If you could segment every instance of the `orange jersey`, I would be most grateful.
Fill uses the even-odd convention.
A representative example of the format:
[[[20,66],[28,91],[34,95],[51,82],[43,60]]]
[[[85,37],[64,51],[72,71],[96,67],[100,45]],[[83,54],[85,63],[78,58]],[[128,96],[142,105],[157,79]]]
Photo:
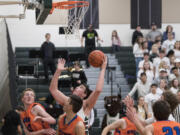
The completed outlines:
[[[38,131],[38,130],[50,128],[49,124],[45,122],[39,121],[33,122],[33,121],[36,116],[34,114],[33,115],[31,111],[32,109],[35,105],[39,105],[40,106],[44,109],[44,108],[41,104],[37,103],[34,103],[30,105],[27,110],[21,113],[20,116],[22,121],[28,130],[29,132]]]
[[[152,124],[154,129],[154,135],[180,135],[180,123],[179,123],[172,121],[158,121]]]
[[[83,122],[83,120],[77,115],[67,124],[65,124],[66,116],[66,114],[64,115],[59,119],[58,126],[59,124],[58,129],[58,135],[75,135],[75,128],[77,123],[81,121]]]
[[[120,128],[115,130],[114,135],[135,135],[137,133],[135,125],[129,120],[128,119],[127,117],[123,117],[122,120],[123,118],[126,122],[126,128],[124,129],[120,129]]]

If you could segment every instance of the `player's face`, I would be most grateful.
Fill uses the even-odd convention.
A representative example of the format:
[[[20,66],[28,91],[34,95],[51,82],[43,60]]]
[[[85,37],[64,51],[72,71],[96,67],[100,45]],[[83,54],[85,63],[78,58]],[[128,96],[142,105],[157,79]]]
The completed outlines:
[[[84,85],[79,85],[81,86],[76,87],[73,92],[73,94],[74,94],[78,96],[82,99],[85,97],[86,97],[85,91],[86,89]]]
[[[63,107],[64,112],[68,112],[71,108],[72,110],[72,105],[70,105],[71,100],[72,99],[68,98],[67,103],[66,101]]]
[[[35,97],[35,93],[32,91],[26,91],[24,94],[23,99],[22,97],[22,102],[27,105],[29,105],[33,103],[34,103]]]

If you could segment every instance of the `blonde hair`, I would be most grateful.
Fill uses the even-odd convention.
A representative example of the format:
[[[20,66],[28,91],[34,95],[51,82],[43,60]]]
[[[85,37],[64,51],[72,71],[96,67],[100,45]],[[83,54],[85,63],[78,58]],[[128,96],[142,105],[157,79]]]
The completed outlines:
[[[33,92],[36,97],[35,92],[32,88],[27,88],[24,90],[23,91],[21,95],[21,100],[24,96],[25,92],[29,91]]]

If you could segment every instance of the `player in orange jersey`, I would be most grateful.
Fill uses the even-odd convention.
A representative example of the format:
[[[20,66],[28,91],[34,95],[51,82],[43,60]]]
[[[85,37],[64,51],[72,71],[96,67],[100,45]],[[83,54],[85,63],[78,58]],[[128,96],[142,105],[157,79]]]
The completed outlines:
[[[56,133],[54,129],[50,128],[49,124],[54,124],[56,123],[55,119],[48,114],[43,107],[43,106],[38,103],[35,103],[35,94],[33,90],[29,88],[27,88],[27,89],[23,91],[21,99],[24,105],[24,107],[25,111],[21,112],[20,117],[21,115],[21,121],[23,125],[23,128],[26,134],[27,135],[54,135]]]
[[[157,121],[145,127],[141,124],[141,123],[135,116],[132,110],[128,109],[127,111],[128,115],[132,121],[133,122],[134,122],[136,126],[141,133],[143,135],[180,135],[180,123],[175,122],[173,121],[169,121],[168,118],[171,112],[171,110],[170,106],[166,101],[162,100],[157,100],[153,105],[153,110],[154,116],[156,120]]]
[[[113,135],[130,135],[128,134],[135,135],[137,133],[136,128],[136,126],[126,117],[124,117],[116,121],[104,128],[101,135],[107,135],[109,131],[115,130]],[[137,111],[137,106],[134,106],[134,110]]]
[[[104,81],[107,62],[107,57],[105,57],[104,61],[101,67],[101,69],[98,80],[96,86],[96,88],[86,100],[83,100],[83,105],[78,114],[84,121],[85,119],[85,117],[89,115],[92,109],[96,103],[97,100],[99,96],[102,91],[104,85]],[[63,59],[59,59],[56,72],[55,73],[53,77],[51,82],[50,87],[49,89],[52,95],[58,103],[64,106],[65,102],[67,102],[68,97],[65,95],[59,90],[58,89],[58,79],[62,71],[67,69],[63,66],[65,65],[65,60]],[[84,99],[86,97],[87,93],[86,87],[82,84],[81,85],[77,87],[73,90],[73,94],[78,96],[82,99]]]
[[[80,97],[79,97],[75,95],[72,95],[68,97],[68,99],[64,104],[63,109],[65,113],[66,114],[64,114],[59,117],[58,124],[57,135],[85,135],[85,126],[81,117],[77,115],[77,112],[81,109],[83,102]]]

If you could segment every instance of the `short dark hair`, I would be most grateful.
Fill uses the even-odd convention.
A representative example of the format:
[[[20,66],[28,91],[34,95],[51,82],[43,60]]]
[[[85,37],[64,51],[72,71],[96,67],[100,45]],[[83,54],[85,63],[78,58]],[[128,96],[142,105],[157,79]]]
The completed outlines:
[[[171,110],[170,106],[167,101],[161,100],[159,100],[155,102],[152,107],[153,108],[153,112],[155,117],[157,121],[166,120],[168,120],[168,118],[171,112]]]
[[[152,86],[150,87],[156,86],[154,87],[158,87],[158,85],[154,83],[150,85]]]
[[[75,95],[71,95],[69,96],[71,100],[70,103],[72,106],[72,110],[75,114],[76,113],[82,108],[83,102],[81,98]]]
[[[174,67],[170,70],[172,71],[179,68],[175,67]]]
[[[165,53],[165,51],[164,50],[160,50],[159,53]]]
[[[144,72],[143,71],[140,75],[140,77],[145,76],[146,76],[146,73]]]
[[[149,54],[150,53],[146,52],[145,51],[144,56],[149,56]]]
[[[24,90],[23,91],[21,95],[21,100],[23,98],[25,93],[28,91],[29,91],[33,92],[35,97],[36,97],[35,91],[31,88],[27,88]]]
[[[179,100],[176,94],[173,93],[169,90],[166,91],[162,93],[164,94],[162,94],[164,98],[164,101],[167,101],[169,104],[172,112],[175,110],[179,103]]]

